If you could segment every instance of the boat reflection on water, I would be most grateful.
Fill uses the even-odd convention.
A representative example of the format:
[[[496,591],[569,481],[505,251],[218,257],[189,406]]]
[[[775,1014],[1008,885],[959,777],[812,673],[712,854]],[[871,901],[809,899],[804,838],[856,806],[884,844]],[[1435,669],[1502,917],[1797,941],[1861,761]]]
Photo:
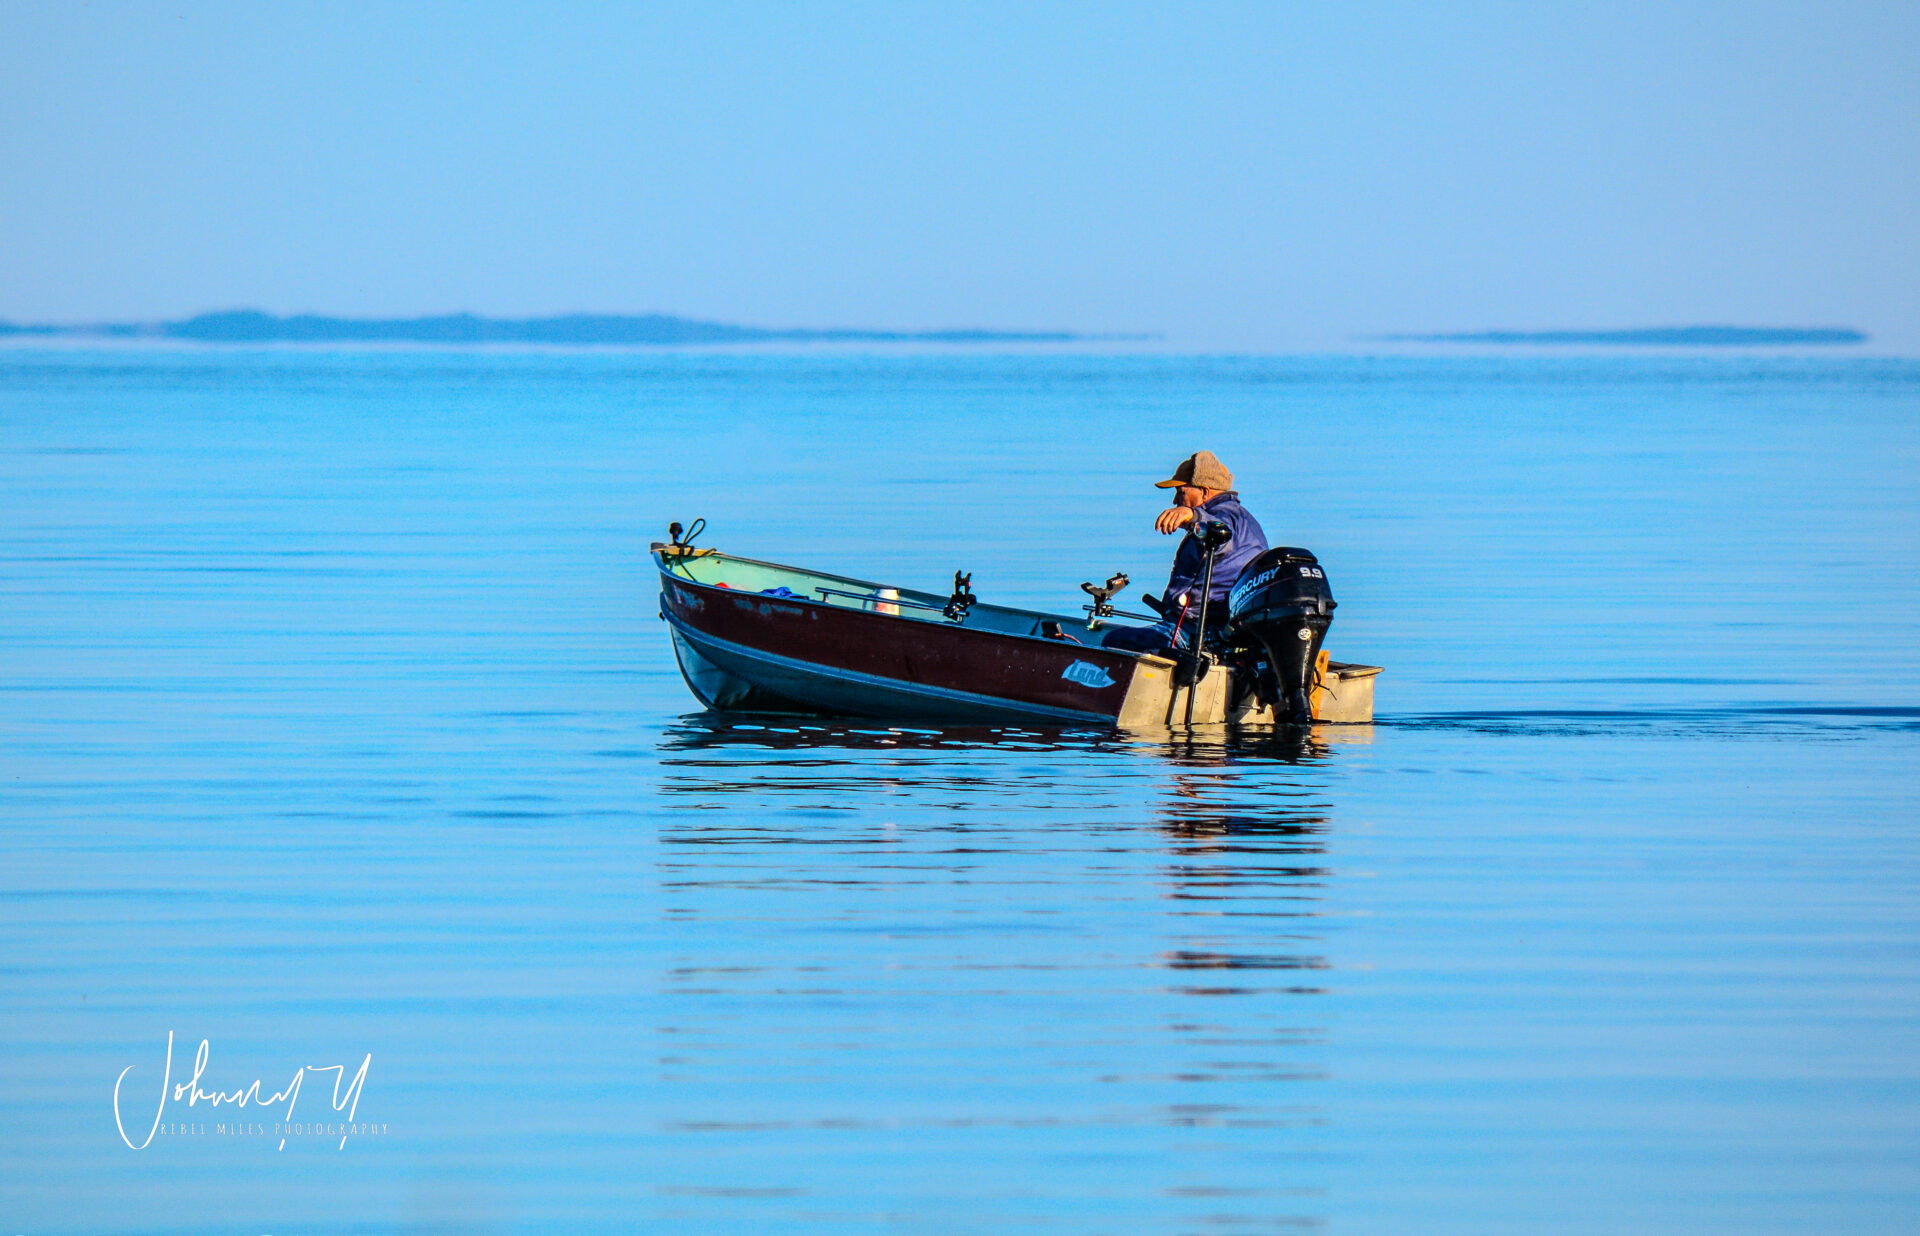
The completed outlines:
[[[1315,1201],[1328,1186],[1318,1156],[1334,1116],[1324,1105],[1328,1032],[1339,996],[1330,928],[1339,923],[1332,773],[1366,726],[1242,733],[1218,728],[1147,737],[1104,730],[988,726],[906,727],[810,718],[695,714],[668,726],[661,747],[660,885],[669,953],[662,991],[663,1088],[688,1156],[725,1151],[723,1127],[825,1128],[882,1162],[914,1137],[963,1155],[971,1139],[990,1138],[1000,1161],[1045,1164],[1076,1137],[1098,1135],[1113,1175],[1102,1188],[1157,1212],[1168,1231],[1204,1226],[1224,1196],[1263,1224],[1320,1224]],[[1039,1166],[1006,1186],[1045,1195]],[[781,1151],[805,1159],[803,1141]]]
[[[1165,951],[1161,963],[1171,970],[1231,972],[1212,976],[1190,974],[1174,990],[1189,996],[1326,995],[1326,989],[1305,976],[1329,969],[1317,924],[1332,871],[1324,865],[1330,821],[1326,803],[1275,797],[1250,801],[1217,774],[1172,773],[1159,814],[1159,828],[1171,839],[1174,860],[1168,869],[1168,900],[1193,903],[1192,914],[1205,917],[1268,920],[1253,931],[1210,933],[1208,946]],[[1296,765],[1324,761],[1328,748],[1304,734],[1268,755]],[[1277,1040],[1294,1046],[1323,1041],[1323,1029],[1317,1025],[1292,1025]],[[1306,1076],[1291,1069],[1273,1076]],[[1265,977],[1259,972],[1280,972],[1288,977]]]
[[[973,747],[1005,747],[1017,745],[1092,746],[1113,737],[1105,731],[1069,728],[1032,729],[998,726],[900,727],[866,720],[805,717],[782,714],[722,714],[705,712],[687,715],[666,728],[662,749],[670,752],[710,749],[843,750],[849,752],[900,750],[957,750]]]
[[[1322,762],[1338,747],[1371,744],[1374,727],[1370,724],[1284,726],[1267,728],[1214,726],[1139,732],[1080,727],[1018,727],[983,725],[899,726],[861,719],[800,716],[779,713],[757,714],[688,713],[665,728],[663,751],[746,748],[865,751],[1037,747],[1066,750],[1121,751],[1160,756],[1172,761],[1221,762],[1242,757],[1298,765]]]

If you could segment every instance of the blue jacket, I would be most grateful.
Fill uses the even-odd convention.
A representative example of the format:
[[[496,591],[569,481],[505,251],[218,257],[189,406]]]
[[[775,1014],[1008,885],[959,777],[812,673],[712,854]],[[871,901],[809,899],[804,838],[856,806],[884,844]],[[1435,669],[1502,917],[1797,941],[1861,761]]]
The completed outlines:
[[[1219,495],[1195,511],[1195,517],[1177,551],[1163,600],[1170,606],[1177,606],[1177,599],[1182,592],[1191,593],[1194,612],[1198,611],[1199,595],[1205,572],[1205,556],[1198,540],[1192,533],[1203,523],[1224,522],[1232,532],[1231,539],[1217,551],[1209,603],[1223,603],[1232,586],[1246,566],[1269,549],[1261,524],[1240,503],[1236,492],[1230,491]],[[1215,621],[1210,614],[1209,627]]]

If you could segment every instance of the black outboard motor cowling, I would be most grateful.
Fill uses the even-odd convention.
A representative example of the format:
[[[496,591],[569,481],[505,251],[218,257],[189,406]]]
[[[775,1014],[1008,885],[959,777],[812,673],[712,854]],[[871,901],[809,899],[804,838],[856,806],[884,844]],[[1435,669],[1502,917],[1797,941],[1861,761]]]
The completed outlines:
[[[1325,573],[1312,553],[1301,548],[1276,547],[1246,566],[1227,597],[1232,636],[1256,659],[1255,689],[1263,702],[1273,707],[1278,722],[1311,723],[1311,696],[1317,659],[1336,608]]]

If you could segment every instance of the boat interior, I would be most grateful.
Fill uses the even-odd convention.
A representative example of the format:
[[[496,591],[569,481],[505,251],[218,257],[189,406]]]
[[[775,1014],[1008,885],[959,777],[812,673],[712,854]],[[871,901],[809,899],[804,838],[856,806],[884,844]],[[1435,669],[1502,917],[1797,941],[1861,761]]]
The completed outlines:
[[[678,551],[675,547],[655,545],[654,553],[664,572],[696,584],[893,615],[906,620],[949,624],[944,612],[950,597],[731,556],[711,550]],[[1042,624],[1058,622],[1064,634],[1083,644],[1097,643],[1087,629],[1085,612],[1078,616],[1025,610],[974,602],[959,625],[973,629],[1043,639]]]

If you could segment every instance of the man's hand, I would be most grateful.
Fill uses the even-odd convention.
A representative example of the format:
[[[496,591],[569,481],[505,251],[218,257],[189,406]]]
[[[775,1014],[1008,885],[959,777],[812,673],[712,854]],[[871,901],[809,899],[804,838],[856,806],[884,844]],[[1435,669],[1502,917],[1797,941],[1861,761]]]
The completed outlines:
[[[1172,507],[1160,513],[1156,521],[1156,530],[1163,534],[1173,534],[1193,521],[1195,517],[1194,511],[1186,507]]]

